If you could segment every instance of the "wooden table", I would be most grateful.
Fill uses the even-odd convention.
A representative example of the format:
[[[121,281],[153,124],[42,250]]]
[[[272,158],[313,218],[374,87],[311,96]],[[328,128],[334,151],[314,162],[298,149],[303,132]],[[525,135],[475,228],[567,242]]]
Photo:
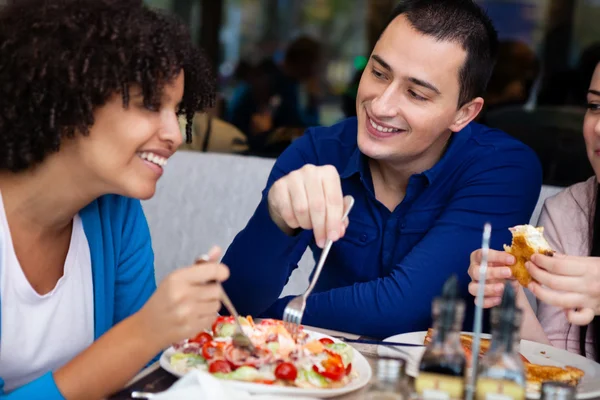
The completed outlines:
[[[156,363],[149,367],[143,371],[130,381],[126,388],[110,397],[109,400],[131,400],[130,393],[135,390],[149,392],[160,392],[166,390],[177,381],[178,378],[172,375],[160,367],[157,361]],[[377,345],[355,344],[351,345],[367,358],[371,363],[377,356]],[[352,339],[356,339],[360,337],[354,334],[350,334],[307,326],[306,329],[311,330],[332,336],[342,336]],[[350,400],[355,400],[362,399],[366,388],[349,394],[337,397],[337,399]]]

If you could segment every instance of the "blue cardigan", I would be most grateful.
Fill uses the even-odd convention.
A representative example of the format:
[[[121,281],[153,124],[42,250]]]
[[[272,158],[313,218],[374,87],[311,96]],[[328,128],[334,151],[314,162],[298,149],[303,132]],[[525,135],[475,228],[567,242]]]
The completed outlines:
[[[137,311],[145,304],[156,288],[154,272],[154,258],[149,230],[140,202],[136,200],[114,195],[107,195],[97,199],[81,210],[80,215],[90,248],[94,294],[94,331],[96,340],[115,325]],[[3,382],[0,376],[0,400],[64,400],[53,379],[52,371],[41,377],[7,394],[2,391]]]

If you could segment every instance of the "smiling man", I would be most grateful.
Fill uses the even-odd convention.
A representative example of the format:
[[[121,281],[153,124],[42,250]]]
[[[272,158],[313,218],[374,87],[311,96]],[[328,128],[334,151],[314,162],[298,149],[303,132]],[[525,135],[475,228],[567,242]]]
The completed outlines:
[[[498,37],[492,24],[482,10],[470,0],[409,0],[398,5],[374,48],[359,85],[357,100],[357,118],[347,119],[331,127],[310,129],[279,157],[270,175],[261,201],[245,229],[238,234],[223,260],[231,268],[231,277],[223,286],[241,313],[280,318],[290,298],[277,299],[307,246],[317,260],[327,238],[334,242],[316,288],[308,300],[302,323],[380,338],[408,331],[425,330],[431,326],[431,300],[440,293],[444,280],[457,273],[463,295],[467,298],[469,253],[480,246],[483,225],[489,221],[493,225],[492,248],[511,242],[508,227],[528,222],[541,188],[541,167],[532,150],[502,132],[472,122],[483,106],[482,96],[494,64]],[[353,196],[356,202],[347,221],[342,221],[345,194]]]

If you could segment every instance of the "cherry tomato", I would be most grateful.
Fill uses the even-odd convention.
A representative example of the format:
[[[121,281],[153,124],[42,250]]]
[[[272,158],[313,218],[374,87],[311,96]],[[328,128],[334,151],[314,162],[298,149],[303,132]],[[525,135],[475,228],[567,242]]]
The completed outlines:
[[[209,360],[215,357],[215,355],[220,354],[224,345],[220,342],[212,341],[210,341],[205,343],[202,347],[202,356],[207,360]]]
[[[324,345],[329,345],[334,343],[335,342],[331,339],[327,338],[322,338],[318,340]]]
[[[342,379],[345,375],[345,369],[336,365],[329,365],[323,370],[319,371],[318,366],[313,366],[313,370],[318,373],[324,377],[329,379],[333,381],[338,381]]]
[[[189,342],[194,343],[196,343],[202,346],[207,342],[213,340],[213,338],[210,334],[205,332],[201,332],[193,338],[189,340]]]
[[[222,373],[227,373],[231,372],[231,368],[228,362],[224,360],[216,360],[209,364],[209,372],[214,374],[219,372]]]
[[[350,362],[346,368],[346,375],[350,375],[350,374],[352,370],[352,365]]]
[[[338,381],[342,379],[346,374],[346,368],[345,368],[341,357],[339,354],[326,350],[329,356],[326,360],[322,361],[322,365],[324,370],[319,371],[316,365],[312,367],[314,371],[320,374],[324,377],[334,381]]]
[[[221,325],[228,323],[232,324],[235,323],[234,318],[233,316],[219,316],[215,321],[212,326],[212,329],[213,335],[216,335],[218,330]]]
[[[297,371],[296,367],[292,364],[288,362],[280,363],[276,368],[274,372],[276,378],[281,380],[294,381],[297,377]]]

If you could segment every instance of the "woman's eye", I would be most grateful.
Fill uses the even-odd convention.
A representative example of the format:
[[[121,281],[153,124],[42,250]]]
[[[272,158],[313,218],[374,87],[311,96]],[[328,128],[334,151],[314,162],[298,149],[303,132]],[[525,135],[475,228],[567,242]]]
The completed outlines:
[[[600,110],[600,104],[596,103],[587,103],[586,107],[587,109],[592,111],[596,111]]]

